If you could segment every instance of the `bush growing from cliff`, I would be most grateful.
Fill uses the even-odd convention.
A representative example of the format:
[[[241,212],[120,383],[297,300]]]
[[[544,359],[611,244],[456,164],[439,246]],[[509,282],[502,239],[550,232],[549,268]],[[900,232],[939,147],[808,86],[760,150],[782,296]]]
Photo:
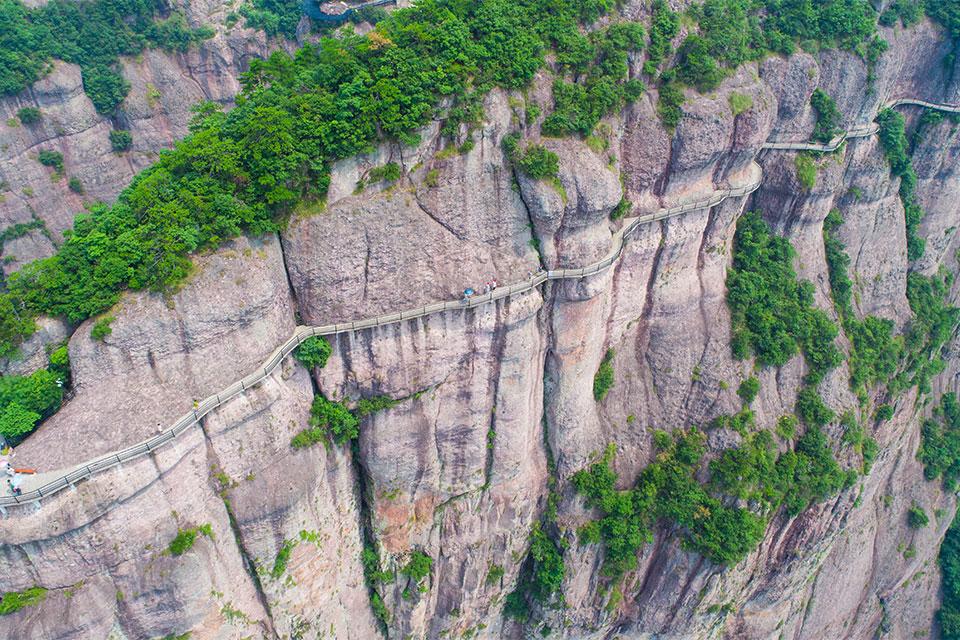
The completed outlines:
[[[27,125],[34,124],[38,122],[42,119],[42,115],[39,109],[34,107],[23,107],[17,111],[17,116],[22,125]]]
[[[42,165],[53,168],[58,173],[62,173],[64,170],[64,165],[62,153],[50,150],[41,150],[38,154],[38,160]]]
[[[178,533],[168,546],[168,550],[172,556],[181,556],[192,548],[196,541],[198,535],[202,535],[213,540],[213,534],[211,524],[203,524],[198,526],[182,529],[178,529]]]
[[[728,99],[732,115],[737,116],[746,112],[753,107],[753,100],[750,95],[733,92],[729,95]]]
[[[527,145],[525,149],[515,151],[512,157],[513,161],[521,172],[530,177],[539,180],[558,177],[559,161],[558,156],[541,145],[532,143]]]
[[[925,0],[925,8],[927,13],[931,18],[940,23],[945,27],[953,38],[960,39],[960,6],[953,0]],[[898,0],[902,2],[905,0]]]
[[[893,176],[901,178],[899,195],[904,207],[908,260],[913,261],[923,256],[926,241],[918,235],[920,222],[924,214],[916,199],[915,191],[917,178],[913,169],[909,153],[910,146],[905,131],[905,121],[902,115],[892,109],[884,109],[878,114],[876,121],[879,126],[878,135]]]
[[[612,361],[615,354],[614,349],[609,349],[605,354],[594,377],[593,384],[593,394],[596,401],[601,402],[606,396],[614,383],[614,371]]]
[[[824,91],[818,88],[813,91],[810,102],[816,113],[817,117],[816,124],[812,136],[814,140],[827,144],[843,130],[839,127],[841,120],[841,114],[832,97]]]
[[[960,640],[960,518],[955,517],[945,536],[939,552],[939,563],[942,576],[942,594],[941,607],[937,614],[937,618],[940,624],[943,640]]]
[[[942,479],[945,490],[955,491],[960,480],[960,405],[955,394],[947,393],[941,397],[940,406],[934,411],[933,416],[924,420],[921,431],[921,444],[916,457],[924,466],[924,473],[927,480]]]
[[[132,136],[130,132],[126,130],[111,130],[109,133],[109,138],[113,152],[120,153],[129,149],[132,145]]]
[[[616,579],[636,566],[636,555],[640,548],[651,539],[653,525],[660,519],[679,527],[683,532],[683,545],[719,564],[735,564],[754,548],[763,536],[765,525],[763,518],[745,509],[727,506],[709,494],[695,477],[705,450],[705,435],[696,428],[685,432],[677,431],[671,436],[662,432],[654,439],[661,454],[641,472],[633,489],[621,492],[615,489],[616,478],[611,468],[613,449],[609,448],[603,459],[574,475],[572,481],[577,490],[586,497],[588,505],[599,510],[602,515],[594,527],[580,531],[589,540],[601,539],[606,547],[603,574]]]
[[[758,394],[760,389],[760,382],[754,375],[742,381],[739,386],[737,392],[746,405],[751,404]]]
[[[681,107],[686,98],[681,87],[676,83],[671,80],[667,80],[660,86],[657,110],[664,127],[669,132],[672,134],[682,117],[682,111]]]
[[[325,338],[318,336],[310,336],[294,350],[294,356],[306,369],[324,368],[332,352],[332,348],[329,342]]]
[[[817,166],[812,157],[805,153],[801,152],[796,155],[795,160],[795,165],[797,178],[802,188],[808,191],[812,190],[816,184],[817,171]]]
[[[672,40],[679,31],[680,22],[678,14],[672,11],[665,0],[655,0],[652,6],[652,12],[650,38],[647,50],[647,59],[643,67],[644,74],[655,76],[663,62],[672,52]]]
[[[393,182],[399,179],[402,175],[402,170],[399,164],[395,162],[389,162],[381,166],[373,167],[368,173],[367,177],[369,182],[377,182],[382,181]]]
[[[28,376],[0,376],[0,432],[7,440],[16,443],[31,432],[41,420],[56,411],[62,402],[63,388],[67,381],[59,378],[56,372],[48,369],[40,369]]]
[[[35,606],[41,603],[45,600],[47,589],[38,586],[29,588],[19,592],[7,592],[0,594],[0,616],[10,615],[19,611],[27,607]]]
[[[868,315],[861,320],[855,316],[851,302],[852,283],[848,275],[850,259],[836,234],[843,221],[838,210],[832,210],[824,220],[823,237],[831,292],[835,308],[851,343],[850,362],[850,385],[855,391],[869,385],[886,383],[895,375],[903,356],[904,340],[893,335],[894,325],[891,320]]]
[[[106,316],[98,319],[92,326],[90,335],[93,340],[102,341],[112,333],[111,323],[116,319],[112,316]]]
[[[565,62],[576,71],[587,76],[581,83],[571,83],[559,78],[554,82],[553,91],[555,104],[553,112],[543,122],[542,131],[545,135],[562,136],[578,133],[584,136],[590,135],[603,116],[638,98],[646,87],[638,80],[622,80],[628,76],[628,53],[640,51],[643,46],[645,34],[642,25],[632,22],[614,23],[602,31],[591,34],[592,47],[586,46],[582,48],[583,55],[561,57],[559,62]]]
[[[908,526],[912,529],[920,529],[926,527],[929,523],[929,519],[924,509],[919,504],[914,504],[908,509],[907,518]]]
[[[427,554],[419,550],[415,550],[412,554],[408,562],[400,569],[400,573],[407,576],[416,583],[419,583],[430,574],[434,560]]]
[[[740,217],[734,237],[733,265],[727,276],[727,301],[731,311],[732,347],[735,358],[743,359],[753,354],[760,365],[782,366],[800,351],[804,354],[809,369],[808,380],[817,383],[825,373],[840,364],[842,357],[834,342],[839,330],[823,311],[813,307],[813,289],[810,283],[798,279],[792,265],[795,250],[786,239],[773,235],[758,212],[750,212]]]
[[[282,36],[291,40],[295,39],[297,27],[303,15],[303,3],[299,0],[253,0],[248,4],[241,5],[239,12],[245,18],[247,27],[263,30],[268,36]]]
[[[284,540],[282,545],[275,558],[275,560],[270,572],[271,577],[276,580],[280,578],[285,573],[289,559],[296,544],[296,540]]]

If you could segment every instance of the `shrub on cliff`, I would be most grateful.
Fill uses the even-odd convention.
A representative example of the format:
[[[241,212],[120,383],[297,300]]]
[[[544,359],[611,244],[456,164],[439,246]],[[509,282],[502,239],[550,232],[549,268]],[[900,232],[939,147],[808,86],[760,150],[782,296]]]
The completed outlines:
[[[926,527],[929,523],[929,519],[924,509],[919,504],[914,504],[908,509],[907,518],[908,526],[912,529],[920,529]]]
[[[22,125],[28,125],[36,123],[42,119],[42,115],[39,109],[34,107],[23,107],[17,111],[17,116]]]
[[[818,88],[813,91],[810,102],[816,113],[817,117],[816,124],[812,135],[813,139],[827,144],[842,131],[839,126],[841,119],[841,114],[832,97],[824,91]]]
[[[751,404],[759,392],[760,388],[760,381],[754,376],[752,376],[742,381],[738,388],[737,393],[745,403],[747,405]]]
[[[596,401],[601,402],[605,397],[614,384],[614,371],[612,361],[615,354],[614,349],[609,349],[605,354],[594,377],[593,384],[593,394]]]
[[[210,524],[205,524],[194,527],[182,529],[178,529],[178,533],[170,543],[167,550],[174,556],[178,556],[182,555],[191,549],[196,542],[197,536],[201,534],[208,538],[213,538],[212,528]]]
[[[837,366],[843,359],[834,342],[839,330],[823,311],[814,307],[812,284],[798,279],[793,267],[794,250],[786,239],[774,235],[758,213],[750,212],[740,217],[734,239],[733,265],[727,276],[727,301],[731,311],[732,331],[732,349],[736,358],[743,359],[752,353],[760,365],[782,366],[800,351],[804,352],[810,371],[810,382],[817,382],[825,372]]]
[[[7,592],[0,594],[0,616],[10,615],[30,606],[35,606],[43,602],[46,596],[47,589],[42,587],[32,587],[19,592]]]
[[[303,341],[293,352],[295,359],[308,369],[323,368],[326,364],[332,352],[332,348],[329,342],[325,338],[318,336],[312,336]]]
[[[0,376],[0,434],[12,442],[17,442],[32,431],[41,419],[53,413],[61,404],[65,381],[58,377],[56,372],[42,368],[28,376]]]
[[[129,149],[132,144],[132,136],[130,132],[126,130],[111,130],[109,133],[109,138],[113,152],[120,153]]]
[[[416,583],[420,582],[429,575],[433,564],[433,559],[427,554],[419,550],[415,550],[412,554],[408,562],[400,569],[400,573],[407,576]]]

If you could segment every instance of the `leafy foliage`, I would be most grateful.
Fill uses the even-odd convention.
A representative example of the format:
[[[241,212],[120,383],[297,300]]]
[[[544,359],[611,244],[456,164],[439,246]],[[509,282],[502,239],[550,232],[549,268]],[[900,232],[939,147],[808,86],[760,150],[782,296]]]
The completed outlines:
[[[53,58],[76,64],[81,67],[85,91],[101,114],[109,114],[124,99],[130,87],[118,72],[118,55],[136,55],[149,46],[174,51],[184,51],[192,44],[213,34],[209,28],[190,29],[181,14],[175,13],[166,18],[161,17],[170,10],[163,0],[54,0],[39,7],[28,9],[18,0],[0,0],[0,21],[4,24],[3,37],[0,41],[0,93],[12,95],[20,92],[47,72]]]
[[[781,366],[802,350],[809,368],[808,381],[817,383],[826,372],[838,365],[842,358],[834,342],[839,330],[825,313],[813,306],[813,287],[809,282],[798,280],[792,265],[794,250],[786,239],[774,235],[758,213],[750,212],[740,217],[735,235],[733,264],[727,278],[727,301],[732,313],[732,347],[735,358],[743,359],[753,354],[761,365]]]
[[[552,538],[546,534],[539,523],[534,525],[530,538],[530,545],[529,556],[532,560],[533,565],[528,592],[532,594],[534,598],[543,603],[548,603],[559,593],[565,574],[565,567],[562,554],[562,550]]]
[[[400,573],[407,576],[414,581],[418,583],[430,574],[433,562],[433,559],[427,554],[419,550],[415,550],[412,554],[408,562],[400,569]]]
[[[672,52],[672,41],[679,31],[680,22],[678,14],[672,11],[665,0],[654,0],[652,7],[652,13],[650,39],[647,50],[647,59],[642,70],[648,75],[654,76],[664,61]]]
[[[601,118],[605,115],[638,98],[644,90],[643,84],[636,80],[624,80],[629,72],[627,54],[642,49],[645,35],[641,24],[621,21],[591,35],[589,43],[580,43],[576,48],[568,47],[558,52],[558,61],[564,63],[580,76],[580,82],[572,83],[559,78],[554,82],[553,89],[555,104],[554,111],[543,121],[542,130],[545,135],[560,136],[578,133],[585,136],[591,134]]]
[[[960,639],[960,519],[955,518],[945,536],[939,552],[939,563],[942,576],[942,596],[941,607],[937,614],[937,618],[940,623],[942,638],[946,640],[955,640]]]
[[[293,448],[303,448],[328,439],[339,445],[343,445],[359,436],[359,420],[341,403],[329,401],[323,395],[317,395],[313,401],[309,423],[311,428],[299,433],[292,439],[291,444]]]
[[[614,384],[614,371],[612,361],[615,354],[614,349],[609,349],[605,354],[594,377],[593,386],[593,394],[596,401],[601,402],[605,397]]]
[[[323,368],[326,364],[332,352],[332,348],[329,342],[325,338],[318,336],[311,336],[305,340],[295,349],[294,354],[295,359],[308,369]]]
[[[952,274],[942,271],[936,275],[927,277],[917,273],[908,273],[906,294],[913,315],[904,341],[905,363],[890,386],[891,391],[896,391],[916,385],[921,393],[930,393],[930,379],[944,368],[941,352],[960,321],[960,310],[946,303],[953,280]]]
[[[942,479],[944,487],[947,491],[955,491],[960,481],[960,406],[954,393],[942,395],[940,405],[934,412],[933,416],[924,420],[921,432],[922,437],[917,456],[924,466],[925,477],[929,480]]]
[[[201,534],[212,539],[213,536],[211,524],[204,524],[199,526],[182,529],[178,529],[178,533],[170,543],[168,547],[169,552],[174,556],[178,556],[182,555],[191,549],[195,543],[198,535]]]
[[[839,126],[841,119],[841,114],[832,97],[821,89],[816,88],[811,97],[811,104],[817,115],[817,119],[812,138],[823,143],[828,143],[842,131]]]
[[[907,518],[908,526],[912,529],[920,529],[926,527],[929,523],[929,518],[923,508],[920,505],[914,504],[908,509]]]
[[[925,0],[925,8],[927,13],[930,17],[944,26],[953,38],[960,38],[960,6],[953,0]]]
[[[735,117],[747,111],[753,107],[753,99],[749,95],[736,92],[732,92],[729,96],[729,101],[731,112]]]
[[[130,132],[126,130],[111,130],[109,133],[109,139],[114,152],[120,153],[129,149],[132,145],[132,136]]]
[[[90,335],[92,339],[99,341],[103,340],[112,333],[112,329],[111,325],[115,318],[112,316],[105,316],[98,319],[92,326]]]
[[[303,14],[303,3],[299,0],[251,0],[250,4],[245,4],[240,7],[239,12],[245,18],[247,26],[256,29],[260,29],[270,36],[282,36],[291,40],[295,39],[297,27]]]
[[[908,260],[913,261],[923,256],[926,242],[918,235],[919,225],[924,213],[916,200],[915,191],[917,178],[913,168],[909,154],[909,143],[906,136],[903,116],[892,109],[883,109],[875,119],[879,125],[878,135],[893,176],[901,178],[899,194],[904,207]]]
[[[510,157],[521,172],[530,177],[539,180],[543,179],[556,178],[559,170],[559,160],[558,156],[541,145],[530,143],[522,150],[519,149],[519,143],[515,142],[511,148],[510,137],[504,141]]]
[[[668,521],[683,530],[684,546],[719,564],[735,564],[754,548],[763,536],[766,522],[763,518],[746,509],[728,506],[710,494],[696,479],[696,473],[705,450],[705,435],[697,429],[674,432],[673,437],[661,432],[655,440],[661,452],[656,459],[641,472],[633,489],[619,492],[614,486],[616,478],[610,466],[614,454],[611,446],[604,458],[574,475],[572,481],[577,490],[586,497],[589,505],[600,510],[602,515],[594,529],[581,530],[581,540],[585,534],[588,541],[602,540],[606,547],[603,572],[607,576],[618,577],[635,567],[637,551],[651,539],[653,525],[659,520]]]
[[[367,177],[370,182],[376,182],[383,181],[392,182],[398,180],[402,175],[402,170],[399,164],[395,162],[388,162],[386,164],[372,168],[368,173]]]
[[[53,168],[58,173],[62,173],[64,170],[64,165],[62,153],[50,150],[41,150],[38,154],[38,160],[42,165]]]
[[[475,111],[483,94],[494,86],[523,88],[543,63],[543,52],[551,47],[570,69],[585,70],[577,82],[624,73],[624,51],[636,43],[636,27],[610,27],[593,41],[581,33],[580,20],[601,10],[607,3],[488,0],[472,3],[449,3],[426,0],[379,21],[374,31],[364,37],[351,32],[304,46],[294,57],[279,51],[266,60],[252,60],[235,107],[228,114],[211,104],[200,105],[187,137],[162,154],[156,164],[138,175],[112,206],[100,204],[78,217],[56,256],[32,263],[11,276],[0,298],[0,355],[8,353],[33,329],[32,319],[41,314],[64,316],[75,323],[112,307],[124,289],[162,290],[177,285],[190,273],[189,253],[214,247],[242,232],[255,234],[276,230],[299,202],[325,196],[331,162],[367,151],[382,137],[415,144],[418,129],[434,118]],[[109,13],[106,0],[78,3],[56,0],[49,5],[76,17],[94,8],[107,12],[107,23],[83,19],[74,34],[95,37],[96,45],[84,49],[83,70],[110,69],[118,53],[135,53],[152,41],[182,48],[190,38],[171,21],[161,31],[138,4],[129,5],[140,19],[124,22],[122,9]],[[536,151],[524,166],[539,176],[555,172],[550,155]],[[19,12],[14,20],[28,27],[27,10],[13,0],[1,0]],[[0,62],[0,77],[30,66]],[[625,94],[634,89],[622,77],[615,82]],[[442,100],[453,104],[446,112],[437,111]],[[123,34],[119,43],[104,34]]]
[[[27,607],[35,606],[43,602],[46,596],[47,589],[37,586],[18,592],[7,592],[0,594],[0,616],[9,615],[17,612]]]
[[[795,165],[797,178],[803,188],[808,191],[812,190],[816,184],[817,170],[817,166],[810,154],[800,152],[795,156]]]
[[[275,557],[274,563],[271,569],[270,574],[273,579],[279,579],[286,571],[287,565],[293,550],[296,545],[296,541],[292,540],[284,540],[283,544]]]
[[[10,375],[0,377],[0,433],[8,440],[15,443],[33,431],[39,422],[53,413],[60,407],[63,395],[63,387],[68,381],[58,369],[52,366],[50,368],[38,370],[28,376],[18,376]],[[58,354],[58,363],[62,355]],[[69,362],[65,366],[69,371]]]
[[[682,89],[679,84],[668,79],[660,86],[657,110],[663,124],[667,131],[672,133],[682,118],[682,111],[681,107],[686,99]],[[665,72],[664,76],[668,76]]]
[[[42,115],[39,109],[34,107],[22,107],[17,112],[17,116],[22,125],[28,125],[36,123],[42,119]]]
[[[706,0],[690,9],[690,14],[697,24],[697,31],[689,34],[679,48],[676,72],[679,80],[703,92],[713,90],[734,69],[748,60],[756,60],[771,52],[789,54],[794,52],[798,43],[843,49],[854,52],[873,63],[886,48],[886,44],[876,34],[876,12],[867,0],[830,0],[823,2],[804,0]]]
[[[756,397],[760,389],[760,381],[754,376],[750,376],[750,377],[742,381],[738,388],[737,393],[739,395],[746,405],[751,404]]]

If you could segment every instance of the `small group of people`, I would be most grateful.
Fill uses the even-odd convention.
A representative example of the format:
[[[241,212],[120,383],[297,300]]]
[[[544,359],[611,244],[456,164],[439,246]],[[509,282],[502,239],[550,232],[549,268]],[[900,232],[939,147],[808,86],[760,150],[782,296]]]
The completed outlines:
[[[6,479],[7,487],[11,495],[19,495],[23,492],[20,487],[22,480],[21,474],[12,466],[12,460],[14,456],[13,449],[8,446],[0,449],[0,471]]]
[[[487,294],[497,288],[498,284],[497,280],[494,278],[484,284],[483,294]],[[465,288],[463,294],[462,303],[466,304],[472,296],[476,295],[476,291],[472,288]]]

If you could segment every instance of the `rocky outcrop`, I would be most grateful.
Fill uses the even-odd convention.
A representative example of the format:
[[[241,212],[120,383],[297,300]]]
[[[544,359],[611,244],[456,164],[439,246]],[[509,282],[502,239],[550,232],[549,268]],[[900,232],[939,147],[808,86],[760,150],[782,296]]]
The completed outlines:
[[[485,103],[486,121],[461,152],[443,148],[436,126],[426,128],[416,149],[385,145],[368,156],[336,164],[327,207],[300,211],[278,238],[240,241],[197,259],[195,277],[169,299],[146,293],[129,294],[114,311],[113,332],[101,343],[89,339],[89,322],[69,340],[77,395],[20,448],[19,459],[48,471],[143,438],[189,409],[191,403],[249,372],[300,323],[319,324],[361,318],[459,296],[464,287],[523,281],[533,269],[584,265],[604,255],[617,228],[608,213],[626,196],[638,214],[693,200],[737,182],[757,157],[765,178],[757,194],[644,226],[635,231],[612,269],[580,280],[564,280],[491,304],[337,336],[327,367],[309,373],[290,358],[263,384],[219,408],[170,447],[99,476],[0,521],[0,591],[41,585],[52,590],[43,604],[0,619],[0,629],[21,637],[154,637],[191,630],[194,638],[301,637],[371,638],[377,633],[359,558],[365,540],[393,581],[380,585],[392,637],[522,638],[523,631],[501,616],[505,598],[516,586],[531,529],[554,496],[567,573],[562,590],[566,608],[540,612],[557,638],[872,638],[880,628],[898,639],[929,630],[938,601],[937,548],[955,508],[953,498],[925,479],[916,457],[923,406],[912,391],[896,399],[894,418],[871,428],[881,451],[869,476],[795,518],[775,516],[760,546],[736,567],[724,568],[682,548],[674,532],[661,526],[614,598],[600,572],[602,549],[577,542],[576,529],[592,516],[566,481],[612,441],[622,487],[651,461],[653,429],[685,428],[740,409],[736,386],[755,371],[762,389],[753,406],[758,424],[767,428],[792,408],[805,371],[801,359],[761,371],[731,357],[725,281],[737,218],[753,208],[797,248],[796,271],[815,285],[815,304],[833,315],[822,240],[822,220],[835,207],[844,215],[841,237],[850,255],[856,312],[890,318],[902,329],[911,318],[904,291],[908,272],[902,205],[876,138],[858,138],[817,161],[817,183],[807,190],[796,179],[795,153],[759,150],[765,139],[805,140],[814,125],[808,97],[818,85],[832,93],[849,125],[863,123],[885,101],[908,94],[930,100],[957,100],[945,78],[898,59],[896,51],[942,52],[934,26],[890,34],[894,49],[874,70],[874,93],[865,95],[868,69],[846,53],[798,54],[744,67],[710,96],[690,95],[675,134],[664,131],[647,96],[607,120],[609,149],[600,154],[580,141],[547,139],[513,112],[521,96],[492,92]],[[928,254],[915,268],[929,274],[956,261],[957,132],[946,121],[932,128],[913,153]],[[357,446],[292,450],[289,439],[308,425],[309,405],[315,392],[351,405],[360,398],[389,395],[397,404],[363,418]],[[549,184],[514,175],[500,148],[503,136],[515,129],[559,154],[559,179]],[[820,383],[820,394],[837,411],[857,406],[842,366]],[[613,349],[614,385],[602,404],[593,399],[592,378],[607,350]],[[211,532],[180,557],[164,551],[179,529],[209,524]],[[404,168],[399,182],[356,187],[372,168],[391,161]],[[399,571],[416,551],[434,559],[430,575],[418,584]],[[925,530],[908,529],[904,512],[914,501],[938,517]],[[954,390],[960,361],[954,344],[937,388]],[[740,440],[734,432],[713,430],[711,454]],[[545,103],[550,79],[540,78],[526,99]],[[747,96],[752,106],[734,116],[732,94]],[[849,467],[855,456],[838,444],[841,461]],[[830,425],[829,436],[839,444],[841,426]]]

